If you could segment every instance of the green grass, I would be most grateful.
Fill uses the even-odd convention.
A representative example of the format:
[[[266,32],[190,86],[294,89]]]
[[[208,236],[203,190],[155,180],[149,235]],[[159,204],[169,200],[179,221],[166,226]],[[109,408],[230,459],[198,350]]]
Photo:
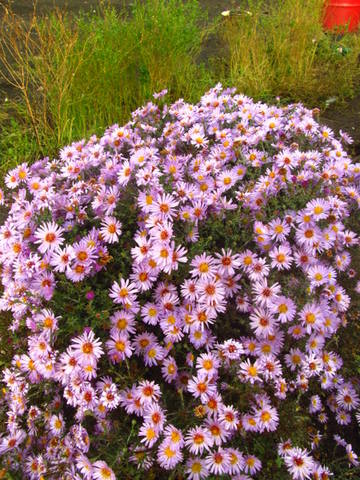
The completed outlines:
[[[153,0],[143,3],[138,2],[133,5],[131,18],[126,12],[118,13],[113,9],[105,9],[98,15],[82,15],[77,22],[77,37],[71,56],[63,67],[63,58],[56,59],[54,71],[64,71],[65,81],[61,78],[49,92],[51,101],[50,112],[56,123],[59,145],[92,132],[99,133],[109,124],[128,121],[131,112],[151,98],[152,93],[168,87],[172,98],[183,96],[194,101],[210,83],[195,61],[200,52],[203,33],[200,24],[203,15],[197,2],[193,1],[183,4],[175,0],[165,2],[161,0]],[[61,97],[59,106],[58,98],[65,82],[66,90]],[[52,18],[53,28],[57,28],[56,19]],[[44,30],[48,26],[44,23]]]
[[[220,35],[222,40],[225,60],[218,63],[219,75],[225,84],[235,86],[241,91],[253,97],[266,100],[280,96],[286,101],[303,101],[311,106],[317,106],[325,102],[330,97],[336,96],[340,101],[352,96],[360,73],[359,63],[360,45],[359,36],[348,34],[339,39],[332,35],[323,31],[321,22],[324,0],[285,0],[279,1],[249,0],[247,9],[240,9],[225,19],[220,29]]]
[[[188,101],[197,101],[202,93],[219,81],[257,99],[271,102],[279,95],[283,101],[304,101],[309,107],[324,106],[328,98],[335,97],[340,101],[353,96],[356,83],[360,77],[359,57],[360,43],[358,35],[345,35],[340,39],[323,32],[321,22],[323,0],[245,0],[241,2],[246,8],[237,8],[227,17],[219,16],[211,21],[197,0],[136,0],[129,9],[118,11],[102,1],[95,12],[73,16],[58,10],[45,17],[37,17],[35,13],[30,21],[25,21],[8,10],[4,10],[0,30],[0,74],[17,94],[8,101],[0,103],[0,176],[16,164],[45,156],[54,156],[62,146],[93,134],[100,135],[109,124],[127,122],[131,112],[151,99],[153,93],[168,88],[168,102],[183,98]]]
[[[43,19],[33,18],[29,25],[11,13],[6,16],[2,31],[2,72],[20,94],[20,101],[11,101],[1,107],[4,129],[0,141],[1,168],[2,172],[14,163],[44,155],[54,155],[61,146],[94,133],[99,135],[109,124],[126,122],[130,117],[131,112],[152,98],[152,94],[165,88],[169,89],[169,98],[173,100],[182,97],[195,102],[213,82],[209,72],[198,60],[204,40],[209,29],[206,23],[206,15],[201,9],[197,0],[190,0],[183,3],[176,0],[148,0],[144,2],[135,1],[130,12],[126,10],[119,12],[101,3],[96,13],[81,14],[74,19],[59,11]]]

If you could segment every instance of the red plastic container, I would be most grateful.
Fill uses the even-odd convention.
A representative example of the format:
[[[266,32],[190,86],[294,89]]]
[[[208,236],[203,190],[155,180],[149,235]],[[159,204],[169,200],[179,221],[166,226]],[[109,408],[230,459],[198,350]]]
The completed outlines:
[[[339,32],[343,32],[347,31],[352,32],[358,30],[360,21],[360,0],[327,0],[325,6],[323,25],[324,29],[329,30],[335,30]]]

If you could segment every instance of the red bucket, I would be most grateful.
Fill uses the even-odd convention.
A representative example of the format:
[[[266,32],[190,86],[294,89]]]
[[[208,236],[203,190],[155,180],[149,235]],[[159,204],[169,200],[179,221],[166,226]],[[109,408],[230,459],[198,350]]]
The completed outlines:
[[[353,32],[358,29],[360,20],[360,0],[329,0],[326,2],[323,21],[323,27],[327,30],[336,30],[343,33],[345,31]]]

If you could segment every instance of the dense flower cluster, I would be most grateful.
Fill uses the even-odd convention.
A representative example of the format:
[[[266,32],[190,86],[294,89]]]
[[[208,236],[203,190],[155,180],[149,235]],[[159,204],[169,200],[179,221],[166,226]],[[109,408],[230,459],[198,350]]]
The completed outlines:
[[[321,426],[331,415],[340,426],[351,423],[360,404],[357,385],[341,373],[343,360],[333,349],[332,337],[346,324],[345,314],[352,303],[345,280],[357,276],[351,262],[359,238],[348,224],[360,205],[360,165],[349,158],[342,144],[352,141],[344,133],[338,141],[331,130],[315,122],[312,112],[300,105],[268,106],[217,85],[194,106],[181,100],[168,107],[150,103],[134,112],[128,125],[110,127],[100,139],[95,137],[63,148],[57,160],[44,159],[30,166],[24,164],[9,172],[5,180],[9,195],[1,200],[10,211],[0,231],[0,256],[3,291],[0,308],[11,313],[11,329],[18,334],[17,353],[2,373],[7,420],[0,447],[7,468],[21,471],[24,479],[114,479],[126,458],[139,469],[177,470],[193,480],[226,474],[236,480],[249,479],[263,468],[265,461],[244,448],[244,444],[269,433],[278,439],[278,457],[293,479],[327,479],[332,473],[311,454],[322,440]],[[319,429],[304,446],[278,437],[285,403],[301,397]],[[85,307],[73,328],[65,304],[75,303],[88,284],[80,303]],[[110,434],[122,446],[108,459],[100,439]],[[87,305],[99,301],[103,323],[89,323]],[[348,456],[349,464],[358,465],[355,451],[340,435],[334,439]],[[72,290],[71,300],[61,295]]]

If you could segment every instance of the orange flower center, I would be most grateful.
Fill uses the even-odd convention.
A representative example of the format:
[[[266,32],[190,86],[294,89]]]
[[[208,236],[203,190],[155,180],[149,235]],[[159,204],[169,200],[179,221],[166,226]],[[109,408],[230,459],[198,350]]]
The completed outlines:
[[[93,346],[91,342],[87,342],[83,344],[82,349],[83,353],[87,354],[91,354],[93,351]]]
[[[45,241],[49,243],[55,242],[53,241],[56,239],[56,235],[54,233],[50,232],[45,235]]]

